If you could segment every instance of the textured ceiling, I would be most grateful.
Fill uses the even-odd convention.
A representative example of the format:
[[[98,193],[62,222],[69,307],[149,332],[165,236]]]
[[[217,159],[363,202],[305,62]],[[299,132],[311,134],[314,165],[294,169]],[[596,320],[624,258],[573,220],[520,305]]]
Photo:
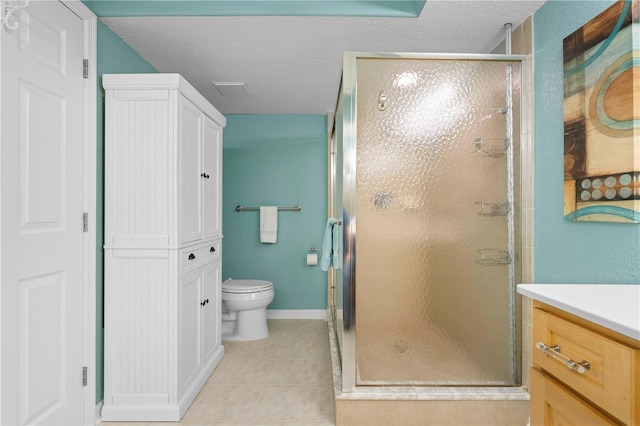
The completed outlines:
[[[504,39],[504,23],[511,23],[517,26],[543,4],[544,0],[530,1],[524,0],[496,1],[428,0],[419,18],[332,17],[324,16],[244,16],[124,17],[102,18],[103,22],[159,71],[180,73],[224,114],[323,114],[335,109],[342,68],[343,51],[374,52],[489,53]],[[211,82],[244,82],[251,95],[246,97],[222,96]]]

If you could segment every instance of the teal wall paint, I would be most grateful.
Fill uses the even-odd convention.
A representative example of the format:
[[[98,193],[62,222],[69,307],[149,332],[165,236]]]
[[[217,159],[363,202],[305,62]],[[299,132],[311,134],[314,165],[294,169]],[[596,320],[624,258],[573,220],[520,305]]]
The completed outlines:
[[[248,278],[269,280],[274,283],[275,297],[268,309],[327,309],[326,272],[321,271],[320,266],[306,266],[306,255],[312,245],[321,249],[327,214],[327,118],[322,115],[227,115],[227,126],[224,130],[223,176],[223,243],[222,278],[244,279]],[[268,205],[289,206],[302,205],[302,212],[280,211],[278,219],[278,235],[276,244],[260,244],[259,239],[259,211],[235,212],[236,205],[253,206]]]
[[[640,225],[634,224],[567,222],[563,220],[563,45],[563,39],[611,5],[613,1],[578,1],[552,0],[544,4],[534,15],[534,89],[535,93],[534,156],[534,280],[539,283],[640,283]]]
[[[96,252],[97,259],[96,264],[96,352],[96,402],[103,400],[104,355],[103,346],[104,342],[103,323],[103,290],[104,276],[103,265],[104,211],[104,102],[102,84],[102,75],[112,73],[156,73],[156,69],[150,65],[104,24],[98,20],[97,35],[97,62],[96,66],[98,78],[97,99],[97,207],[96,227],[97,231]]]
[[[82,0],[98,16],[105,17],[134,16],[362,16],[385,17],[418,17],[427,0],[265,0],[165,0],[161,1],[135,0]]]

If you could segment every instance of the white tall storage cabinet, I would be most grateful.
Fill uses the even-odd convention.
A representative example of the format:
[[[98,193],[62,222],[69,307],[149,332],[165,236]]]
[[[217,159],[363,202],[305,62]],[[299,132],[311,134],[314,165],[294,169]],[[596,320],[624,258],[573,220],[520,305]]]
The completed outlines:
[[[221,230],[222,130],[226,123],[225,118],[179,74],[116,74],[102,76],[105,93],[105,363],[103,421],[179,421],[222,357],[225,349],[221,344]]]

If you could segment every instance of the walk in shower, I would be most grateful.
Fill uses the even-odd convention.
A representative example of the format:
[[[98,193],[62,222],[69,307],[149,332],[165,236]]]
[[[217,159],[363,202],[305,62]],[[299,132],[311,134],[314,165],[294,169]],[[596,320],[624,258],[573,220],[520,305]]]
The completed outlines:
[[[502,55],[408,55],[347,53],[330,152],[330,209],[343,228],[344,269],[330,271],[331,311],[341,365],[342,392],[370,387],[517,387],[520,383],[520,316],[515,294],[515,284],[519,282],[519,207],[521,84],[521,57]]]

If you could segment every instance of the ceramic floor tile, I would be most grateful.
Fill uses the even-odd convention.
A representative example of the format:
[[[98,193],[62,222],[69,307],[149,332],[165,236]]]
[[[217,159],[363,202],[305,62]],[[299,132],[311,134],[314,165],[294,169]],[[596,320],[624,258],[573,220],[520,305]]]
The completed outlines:
[[[309,359],[310,358],[323,358],[329,356],[330,350],[328,336],[324,336],[324,338],[319,338],[314,336],[313,338],[301,339],[288,339],[281,345],[274,348],[274,357],[281,358]]]
[[[311,422],[331,420],[333,415],[332,386],[328,385],[272,385],[264,387],[256,412],[259,418],[285,422]]]
[[[327,322],[320,320],[268,320],[270,335],[266,339],[250,342],[224,342],[225,355],[185,415],[180,423],[135,423],[135,426],[165,426],[169,424],[232,426],[324,426],[335,425],[335,418],[331,363]],[[128,423],[102,423],[106,426],[124,426]]]
[[[287,359],[285,358],[272,360],[268,372],[260,377],[261,383],[270,384],[306,384],[310,385],[327,384],[332,384],[332,368],[330,358],[324,358],[296,359]]]
[[[335,401],[333,384],[325,385],[315,387],[315,393],[313,397],[316,402],[318,410],[316,420],[323,422],[335,422]]]
[[[211,377],[208,383],[215,384],[241,384],[264,383],[264,377],[268,374],[271,363],[270,359],[240,358],[230,358],[223,358]]]
[[[244,358],[255,358],[266,359],[270,358],[273,352],[278,350],[278,342],[270,337],[265,339],[251,342],[235,342],[227,348],[226,344],[223,340],[223,345],[225,345],[225,357]]]
[[[209,385],[204,387],[181,421],[182,424],[211,424],[216,421],[241,422],[246,423],[255,419],[256,407],[255,401],[259,401],[262,388],[255,385]]]

